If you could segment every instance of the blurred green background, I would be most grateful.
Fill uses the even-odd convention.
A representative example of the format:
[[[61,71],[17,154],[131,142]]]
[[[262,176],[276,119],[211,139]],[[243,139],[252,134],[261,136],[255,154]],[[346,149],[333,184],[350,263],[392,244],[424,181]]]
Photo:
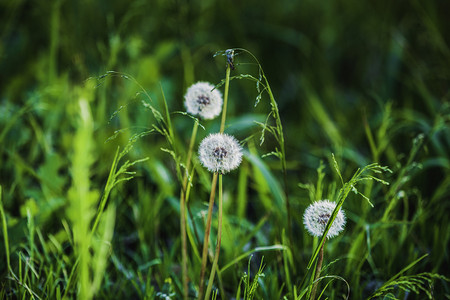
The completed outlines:
[[[16,252],[23,250],[27,238],[26,211],[30,211],[45,240],[51,236],[63,247],[69,267],[74,261],[61,221],[66,219],[67,191],[71,184],[70,166],[74,135],[77,127],[77,99],[86,91],[85,84],[91,82],[102,83],[87,95],[94,120],[95,150],[91,178],[92,188],[101,191],[106,181],[117,146],[124,147],[132,134],[142,132],[156,121],[140,104],[139,87],[123,78],[109,77],[97,82],[96,78],[112,70],[130,74],[151,95],[156,106],[162,107],[162,90],[171,112],[184,111],[183,96],[188,86],[199,80],[219,83],[225,76],[225,57],[212,57],[216,51],[237,47],[249,49],[260,61],[277,101],[284,128],[294,238],[292,284],[299,284],[312,251],[313,239],[303,231],[302,213],[311,200],[308,191],[299,187],[299,183],[316,183],[319,164],[324,162],[327,185],[339,181],[331,163],[331,153],[335,153],[345,180],[358,169],[374,161],[387,166],[394,172],[382,178],[392,183],[389,187],[369,183],[364,189],[375,205],[372,209],[357,195],[350,196],[344,205],[349,219],[346,233],[327,250],[328,262],[340,259],[329,271],[347,279],[352,289],[351,299],[360,299],[369,295],[381,284],[424,253],[430,254],[413,272],[435,272],[448,276],[450,227],[448,218],[450,190],[450,105],[450,24],[448,20],[450,1],[359,1],[355,0],[251,1],[109,1],[69,0],[51,1],[0,0],[0,184],[3,188],[2,199],[7,218],[13,265],[17,263]],[[166,278],[179,279],[179,213],[177,205],[179,190],[171,156],[159,150],[166,142],[162,136],[151,135],[140,139],[128,155],[131,160],[150,156],[149,161],[133,166],[137,178],[118,187],[111,196],[117,207],[113,253],[99,296],[140,297],[144,282],[137,273],[146,271],[156,291],[162,290]],[[226,214],[230,217],[220,262],[222,266],[247,249],[281,243],[285,214],[284,205],[270,207],[273,196],[253,164],[245,161],[241,170],[225,178]],[[227,131],[242,140],[256,133],[255,140],[245,147],[258,156],[274,150],[277,142],[267,134],[265,144],[259,146],[259,128],[253,121],[264,121],[271,108],[266,94],[258,106],[254,107],[257,92],[252,81],[232,80],[230,90]],[[266,282],[258,292],[261,299],[272,299],[286,281],[281,254],[265,254]],[[194,214],[201,212],[207,199],[209,174],[199,168],[191,205]],[[192,119],[172,113],[179,148],[187,147],[191,131]],[[232,296],[247,265],[245,260],[231,272],[223,274],[225,289]],[[257,69],[248,55],[241,53],[236,56],[236,70],[231,74],[250,73],[257,77]],[[273,179],[282,178],[278,160],[273,157],[262,158]],[[449,284],[439,280],[436,284],[436,300],[449,294]],[[205,123],[198,139],[217,129],[219,120]],[[245,196],[235,194],[239,176],[246,176]],[[105,142],[115,131],[126,128],[114,141]],[[7,273],[6,262],[0,262],[2,283]],[[234,201],[245,197],[245,207]],[[271,184],[283,188],[282,180]],[[323,194],[332,194],[332,184]],[[0,250],[2,261],[5,254],[3,245]],[[259,267],[260,254],[253,264]],[[339,283],[336,291],[346,290]],[[290,290],[285,285],[282,296]]]

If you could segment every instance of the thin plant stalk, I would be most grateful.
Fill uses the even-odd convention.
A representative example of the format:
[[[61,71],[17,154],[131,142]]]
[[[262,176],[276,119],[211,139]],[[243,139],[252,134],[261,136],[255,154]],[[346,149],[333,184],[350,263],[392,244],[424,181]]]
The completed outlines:
[[[283,177],[287,216],[287,227],[289,239],[290,244],[293,245],[293,240],[290,203],[288,190],[287,177],[287,167],[286,160],[285,143],[282,123],[277,103],[270,87],[268,80],[260,63],[258,59],[249,51],[243,48],[236,48],[232,50],[244,51],[254,59],[258,65],[259,75],[259,79],[251,77],[251,79],[257,82],[258,92],[260,91],[259,87],[261,84],[264,88],[263,91],[265,90],[268,94],[270,101],[271,108],[271,112],[275,121],[276,125],[275,130],[270,130],[276,139],[281,149],[276,151],[280,160]]]
[[[218,221],[218,225],[217,240],[214,259],[209,279],[207,289],[205,295],[205,300],[209,299],[215,275],[215,272],[218,267],[217,267],[220,250],[221,243],[222,229],[222,222],[223,200],[222,178],[222,176],[224,175],[220,174],[219,177],[219,204]]]
[[[316,266],[315,274],[314,278],[314,282],[311,294],[310,300],[315,300],[315,296],[318,286],[318,279],[320,276],[320,274],[322,266],[323,261],[324,249],[325,242],[324,242],[319,252],[317,265]]]
[[[186,164],[186,171],[184,175],[183,182],[183,191],[187,190],[186,189],[187,184],[188,180],[188,176],[191,162],[193,151],[194,146],[197,134],[199,122],[196,120],[194,124],[192,133],[190,141],[187,159]]]
[[[186,300],[188,299],[188,287],[187,264],[187,247],[186,228],[186,224],[185,201],[185,194],[184,189],[182,189],[180,199],[180,226],[182,245],[182,270],[183,292],[183,299]]]
[[[217,183],[218,173],[213,174],[209,204],[207,218],[205,229],[205,233],[203,245],[201,271],[200,278],[199,295],[198,299],[202,299],[203,293],[204,279],[206,268],[208,248],[210,231],[211,229],[211,222],[213,205],[214,203],[215,191]]]
[[[278,135],[277,139],[279,143],[281,154],[281,164],[283,176],[285,197],[286,204],[287,218],[287,223],[289,239],[292,247],[293,243],[293,238],[291,220],[291,213],[289,197],[288,191],[287,176],[286,156],[285,151],[285,142],[284,138],[283,129],[277,103],[276,102],[267,79],[263,73],[264,78],[266,83],[267,91],[271,102],[272,110],[274,114],[274,117],[278,131]],[[262,72],[262,68],[260,67]]]
[[[228,95],[229,87],[230,75],[231,69],[229,64],[227,64],[226,73],[225,85],[224,92],[224,100],[222,114],[220,130],[220,133],[223,133],[225,128],[226,115],[227,109]]]
[[[3,207],[2,198],[1,200],[2,194],[2,188],[0,185],[0,213],[2,221],[2,226],[4,241],[6,258],[7,268],[8,268],[8,272],[12,272],[10,261],[9,241],[8,237],[7,224],[6,218]]]
[[[188,292],[187,257],[187,248],[186,225],[186,189],[188,180],[189,172],[193,150],[198,128],[198,121],[195,121],[193,128],[191,137],[189,147],[186,164],[186,170],[183,179],[182,188],[180,198],[180,226],[182,245],[182,265],[183,295],[183,299],[186,300],[188,299]]]
[[[209,235],[211,228],[211,219],[212,209],[214,202],[214,195],[216,187],[218,174],[214,173],[212,181],[210,200],[208,210],[207,221],[205,229],[205,234],[203,246],[202,261],[200,281],[199,291],[199,295],[198,299],[202,299],[203,293],[204,278],[206,266],[209,239]],[[222,116],[221,120],[220,133],[224,133],[225,125],[227,108],[229,85],[231,68],[229,64],[227,64],[224,94],[224,101],[222,111]],[[220,243],[219,246],[220,249]]]

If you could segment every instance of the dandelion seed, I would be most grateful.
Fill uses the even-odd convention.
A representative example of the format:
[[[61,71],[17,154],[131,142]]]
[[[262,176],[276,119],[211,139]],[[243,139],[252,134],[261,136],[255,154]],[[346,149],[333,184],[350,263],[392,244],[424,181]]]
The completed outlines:
[[[199,158],[203,166],[207,168],[211,172],[215,172],[225,174],[237,168],[240,164],[242,160],[242,149],[237,140],[232,136],[225,134],[218,133],[214,134],[211,134],[207,137],[203,139],[199,147]]]
[[[336,207],[336,203],[328,200],[322,200],[312,203],[305,211],[303,217],[303,221],[305,226],[309,233],[313,236],[321,237],[325,230],[327,224],[333,212]],[[333,222],[329,231],[328,230],[327,238],[331,238],[336,236],[344,229],[346,221],[345,214],[341,208]]]
[[[223,101],[221,91],[214,89],[214,85],[207,82],[197,82],[189,87],[184,97],[185,99],[185,105],[187,112],[194,115],[198,115],[204,119],[213,119],[221,113]]]

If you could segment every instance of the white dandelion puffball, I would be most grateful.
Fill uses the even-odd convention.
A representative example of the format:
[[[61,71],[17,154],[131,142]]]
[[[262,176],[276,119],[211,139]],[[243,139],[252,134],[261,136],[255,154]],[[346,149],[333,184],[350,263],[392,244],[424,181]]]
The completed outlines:
[[[303,216],[303,222],[305,226],[309,233],[313,236],[321,237],[325,230],[327,224],[333,212],[336,207],[336,203],[328,200],[321,200],[313,203],[307,207]],[[327,238],[331,238],[336,236],[344,229],[346,221],[345,215],[342,209],[340,209],[329,230],[327,234]]]
[[[198,115],[204,119],[213,119],[221,113],[223,101],[221,91],[214,89],[214,85],[207,82],[197,82],[189,87],[184,97],[185,99],[185,105],[187,112],[193,115]]]
[[[225,174],[237,168],[240,164],[242,160],[242,149],[237,140],[232,136],[226,134],[216,133],[215,134],[211,134],[202,140],[199,147],[199,157],[201,164],[211,172]]]

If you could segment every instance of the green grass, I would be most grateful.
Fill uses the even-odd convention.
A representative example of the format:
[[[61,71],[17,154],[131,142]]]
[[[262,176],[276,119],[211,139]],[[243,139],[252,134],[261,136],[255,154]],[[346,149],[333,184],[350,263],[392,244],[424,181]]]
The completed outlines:
[[[184,112],[183,97],[187,87],[197,81],[210,81],[224,92],[227,64],[224,49],[235,47],[234,66],[230,75],[225,132],[233,135],[244,144],[244,160],[238,169],[223,176],[220,193],[223,206],[220,252],[213,282],[207,282],[214,262],[218,233],[218,198],[213,209],[204,289],[210,286],[212,299],[309,299],[313,287],[316,259],[324,239],[311,237],[303,227],[303,212],[312,201],[330,198],[346,211],[347,227],[338,237],[325,241],[323,265],[315,298],[328,299],[398,299],[450,299],[449,266],[450,224],[448,220],[450,184],[449,26],[447,20],[448,3],[413,1],[409,3],[383,1],[369,4],[358,1],[249,1],[244,3],[165,1],[102,1],[60,1],[36,3],[13,1],[1,3],[0,53],[0,299],[182,299],[186,276],[190,300],[199,290],[203,244],[212,176],[199,162],[197,152],[200,141],[210,133],[219,132],[222,120],[197,120]],[[185,278],[183,270],[180,194],[185,195],[187,269]]]

